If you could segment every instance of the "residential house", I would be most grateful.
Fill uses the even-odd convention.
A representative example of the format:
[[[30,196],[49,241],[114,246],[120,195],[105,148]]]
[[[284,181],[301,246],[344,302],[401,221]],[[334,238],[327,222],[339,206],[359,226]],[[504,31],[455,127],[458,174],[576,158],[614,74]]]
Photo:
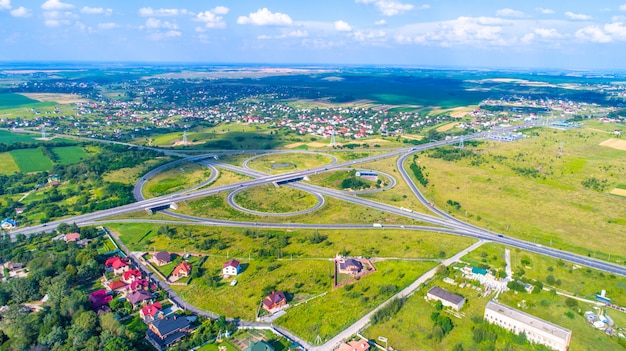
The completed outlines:
[[[149,290],[149,281],[145,279],[139,278],[134,280],[131,283],[126,286],[126,291],[131,292],[139,290]]]
[[[263,300],[263,308],[267,310],[268,312],[273,313],[277,311],[287,305],[287,300],[285,294],[281,291],[276,291],[278,292],[273,292],[269,295]]]
[[[112,296],[108,294],[106,290],[102,289],[93,292],[88,295],[88,297],[91,303],[92,309],[96,310],[101,307],[107,305],[112,300]]]
[[[177,342],[185,336],[191,331],[191,325],[188,319],[182,316],[175,316],[177,315],[169,317],[155,320],[155,321],[149,324],[149,328],[146,333],[146,339],[159,351],[166,349]]]
[[[126,283],[125,283],[120,280],[116,280],[108,283],[107,286],[106,286],[109,291],[120,292],[121,292],[125,291],[126,285],[127,287]]]
[[[224,263],[222,272],[224,276],[232,276],[237,275],[240,271],[240,266],[241,268],[240,262],[234,259],[233,259]]]
[[[465,298],[459,295],[448,292],[448,291],[438,287],[433,287],[428,291],[426,296],[428,300],[438,301],[442,302],[443,306],[447,306],[453,309],[458,311],[462,308],[465,301]]]
[[[572,334],[572,331],[513,308],[493,300],[486,305],[484,316],[484,320],[491,324],[495,324],[508,330],[516,334],[524,333],[529,342],[544,345],[553,350],[564,351],[568,350]]]
[[[334,351],[368,351],[370,348],[370,346],[366,339],[360,339],[362,340],[347,342],[349,343],[343,343]]]
[[[5,230],[9,230],[14,228],[17,227],[17,223],[15,220],[8,218],[0,222],[0,228]]]
[[[156,302],[157,303],[151,304],[146,305],[140,309],[140,316],[144,322],[149,323],[150,323],[158,319],[163,317],[162,307],[160,303]]]
[[[249,346],[242,351],[273,351],[275,350],[273,346],[266,342],[262,340],[261,340],[257,342],[251,342]]]
[[[343,258],[339,260],[338,268],[338,272],[342,274],[350,274],[355,275],[361,272],[363,268],[363,264],[359,261],[351,258],[345,259],[344,260]]]
[[[71,233],[65,235],[64,239],[66,243],[73,242],[78,242],[80,239],[80,234],[78,233]]]
[[[105,261],[105,265],[108,271],[113,271],[115,275],[119,275],[129,270],[130,268],[130,260],[127,258],[120,258],[119,256],[115,256],[110,258]]]
[[[143,290],[138,290],[133,292],[132,292],[127,295],[127,301],[131,303],[135,309],[136,308],[144,304],[152,302],[153,297],[151,293],[147,291]]]
[[[162,251],[156,253],[151,257],[151,261],[155,264],[159,266],[162,266],[167,264],[171,262],[171,256],[169,252]]]
[[[191,274],[192,266],[187,262],[181,262],[173,271],[171,275],[173,277],[171,278],[179,279],[183,277],[187,277]]]
[[[140,279],[142,276],[142,272],[137,269],[132,269],[124,272],[121,279],[124,283],[129,284],[136,280],[136,279]]]

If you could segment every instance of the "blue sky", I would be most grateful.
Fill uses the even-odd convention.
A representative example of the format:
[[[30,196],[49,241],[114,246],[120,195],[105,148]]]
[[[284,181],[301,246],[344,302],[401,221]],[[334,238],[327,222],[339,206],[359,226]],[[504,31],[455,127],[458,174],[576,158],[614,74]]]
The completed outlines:
[[[156,1],[128,0],[124,1],[46,0],[0,0],[0,61],[125,61],[243,63],[361,64],[428,66],[439,65],[485,67],[527,67],[585,69],[626,69],[626,0],[593,2],[583,1],[432,0],[428,1],[400,0],[327,0],[305,1],[290,0]]]

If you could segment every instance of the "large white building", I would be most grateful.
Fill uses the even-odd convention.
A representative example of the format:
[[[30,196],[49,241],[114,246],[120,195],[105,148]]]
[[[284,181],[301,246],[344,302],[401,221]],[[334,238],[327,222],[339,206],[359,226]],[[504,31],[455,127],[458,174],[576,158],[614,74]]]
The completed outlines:
[[[560,351],[564,351],[568,350],[572,334],[571,330],[564,328],[500,303],[496,301],[490,301],[485,308],[484,319],[488,322],[499,326],[509,330],[516,334],[525,333],[527,338],[530,342],[544,345],[554,350]]]

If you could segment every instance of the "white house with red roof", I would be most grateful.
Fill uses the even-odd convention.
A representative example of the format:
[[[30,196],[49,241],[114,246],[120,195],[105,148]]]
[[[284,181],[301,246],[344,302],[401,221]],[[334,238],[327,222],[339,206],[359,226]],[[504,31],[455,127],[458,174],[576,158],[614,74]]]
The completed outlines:
[[[224,263],[222,272],[224,276],[233,276],[239,274],[241,265],[240,266],[240,262],[234,259],[233,259]]]
[[[107,269],[107,270],[111,271],[112,270],[116,276],[117,275],[122,274],[130,269],[130,262],[128,258],[120,258],[119,256],[115,256],[110,258],[105,261],[105,265]]]
[[[155,320],[163,317],[162,307],[160,303],[161,302],[155,302],[157,303],[147,305],[140,309],[140,316],[145,323],[150,323]]]
[[[142,275],[140,271],[136,269],[132,269],[127,271],[123,273],[121,280],[127,284],[130,284],[136,280],[142,278]]]

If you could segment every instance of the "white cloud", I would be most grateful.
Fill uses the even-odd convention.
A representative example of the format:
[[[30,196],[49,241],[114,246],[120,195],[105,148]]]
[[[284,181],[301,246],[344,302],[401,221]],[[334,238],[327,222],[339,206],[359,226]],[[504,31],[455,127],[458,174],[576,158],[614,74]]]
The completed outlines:
[[[112,9],[108,8],[107,9],[103,8],[94,8],[85,6],[81,9],[81,13],[90,14],[103,14],[107,15],[107,16],[112,14]]]
[[[218,6],[213,9],[210,11],[218,15],[225,15],[229,13],[229,8],[224,6]]]
[[[178,9],[174,8],[170,9],[162,8],[158,9],[154,9],[150,7],[139,8],[139,15],[145,17],[153,17],[158,16],[162,17],[171,16],[184,15],[190,12],[186,9]]]
[[[561,38],[564,36],[555,29],[553,28],[548,29],[546,28],[539,28],[534,30],[534,33],[542,38],[547,39],[556,39]]]
[[[182,32],[174,30],[169,30],[171,31],[164,31],[166,32],[159,31],[151,33],[148,36],[149,39],[157,41],[160,40],[179,37],[182,35]]]
[[[544,8],[538,7],[539,8],[535,8],[535,12],[536,11],[541,14],[546,15],[554,14],[556,12],[553,10],[548,8]]]
[[[379,26],[385,25],[387,24],[386,20],[382,19],[383,20],[379,20],[373,23],[376,25]]]
[[[12,8],[11,3],[10,5],[10,0],[0,0],[0,10],[7,10]]]
[[[524,12],[516,10],[509,8],[503,8],[505,9],[501,9],[497,10],[496,15],[502,17],[515,17],[520,18],[525,16]]]
[[[375,4],[378,9],[383,15],[388,16],[392,16],[396,15],[401,14],[414,8],[414,6],[410,4],[406,4],[394,1],[377,1]]]
[[[175,23],[171,23],[167,21],[162,21],[158,19],[154,18],[150,18],[146,21],[145,25],[145,28],[150,29],[178,29],[178,27]]]
[[[352,29],[352,27],[346,22],[342,20],[337,20],[339,21],[334,22],[334,26],[337,31],[351,31]]]
[[[113,22],[107,22],[105,23],[99,23],[98,26],[99,29],[106,30],[114,29],[119,27],[119,25]]]
[[[569,18],[570,20],[583,21],[587,21],[591,19],[592,19],[592,17],[588,15],[582,14],[577,14],[570,11],[566,11],[568,12],[565,12],[565,16]]]
[[[68,3],[64,3],[59,0],[47,0],[42,4],[41,8],[45,10],[51,10],[49,11],[59,10],[70,9],[74,8],[74,5]]]
[[[361,42],[378,43],[386,41],[387,37],[387,33],[381,30],[376,30],[378,31],[372,31],[366,32],[358,31],[354,32],[352,36],[354,37],[354,39]]]
[[[247,16],[242,16],[238,17],[237,22],[239,24],[251,24],[259,26],[288,26],[293,24],[293,22],[289,15],[279,12],[273,13],[266,8],[261,8],[257,12],[251,13]]]
[[[595,25],[591,26],[588,26],[578,30],[575,34],[576,38],[585,41],[589,41],[599,43],[607,43],[612,41],[611,36],[607,35],[602,29]]]
[[[625,40],[626,40],[626,26],[624,26],[623,22],[614,22],[616,23],[606,24],[604,27],[605,32],[611,35],[614,39]]]
[[[206,12],[201,12],[197,14],[195,20],[204,23],[204,28],[225,28],[226,24],[221,16],[217,16],[214,12],[210,11],[204,11]],[[218,9],[218,12],[223,12],[223,9]],[[198,27],[197,29],[203,27]],[[212,10],[215,11],[215,9]]]
[[[279,35],[274,36],[266,35],[260,35],[256,38],[258,39],[263,40],[275,39],[296,38],[305,38],[309,36],[308,32],[304,30],[296,30],[290,32]]]
[[[23,18],[30,17],[32,14],[31,10],[26,8],[22,6],[19,7],[10,11],[10,14],[14,17],[19,17]]]
[[[622,11],[626,11],[626,4],[624,4],[620,6],[619,9]]]
[[[57,27],[71,24],[72,20],[76,19],[78,17],[74,13],[70,12],[52,11],[43,12],[44,21],[44,25],[48,27]]]

